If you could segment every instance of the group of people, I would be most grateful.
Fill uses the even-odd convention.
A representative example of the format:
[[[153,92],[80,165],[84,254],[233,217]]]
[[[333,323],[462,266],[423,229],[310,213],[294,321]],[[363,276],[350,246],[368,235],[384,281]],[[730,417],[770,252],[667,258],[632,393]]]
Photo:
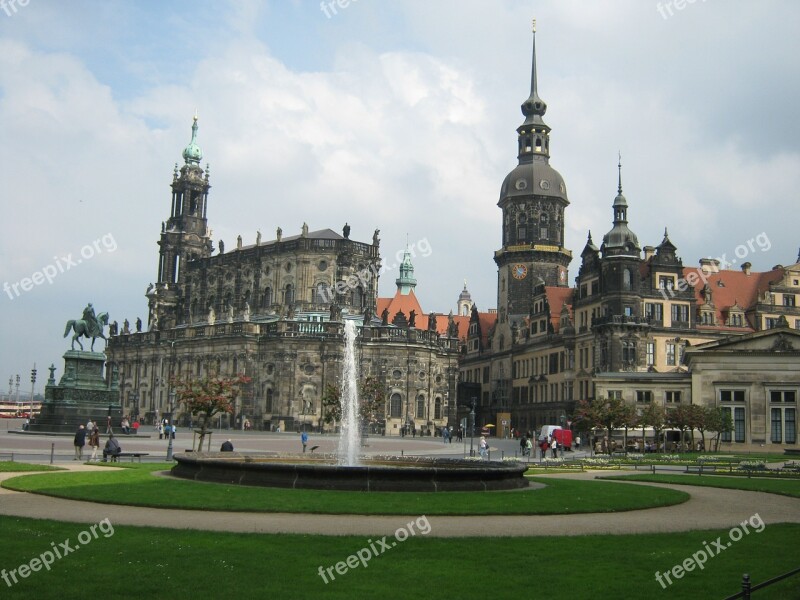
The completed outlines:
[[[98,454],[100,443],[100,434],[99,429],[95,423],[90,419],[86,426],[80,425],[74,436],[74,442],[75,456],[73,460],[83,461],[83,450],[87,443],[93,450],[87,462],[99,461]],[[108,433],[109,437],[105,444],[103,451],[103,462],[107,462],[108,456],[116,457],[123,451],[113,433]]]
[[[126,416],[121,419],[121,428],[123,433],[127,435],[133,433],[137,433],[140,426],[140,423],[138,419],[134,419],[132,423],[129,418]]]
[[[161,419],[156,426],[156,430],[158,431],[159,435],[159,439],[170,439],[170,437],[175,440],[176,434],[176,427],[174,423],[170,423],[168,419]]]

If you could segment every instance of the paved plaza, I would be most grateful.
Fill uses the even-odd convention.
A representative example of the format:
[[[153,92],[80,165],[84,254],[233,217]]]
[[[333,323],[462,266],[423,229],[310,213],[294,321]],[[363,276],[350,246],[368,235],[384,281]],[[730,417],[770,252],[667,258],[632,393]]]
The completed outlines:
[[[800,522],[800,500],[773,494],[690,486],[668,485],[691,494],[691,500],[675,506],[616,513],[532,516],[429,517],[433,535],[441,537],[567,535],[677,532],[713,528],[730,528],[758,512],[765,523]],[[206,511],[163,509],[110,505],[59,499],[0,489],[0,514],[49,519],[56,515],[62,521],[88,523],[107,517],[116,524],[225,531],[338,535],[346,534],[367,535],[390,534],[406,522],[408,517],[218,512],[210,520]],[[105,468],[73,461],[72,436],[21,435],[0,428],[0,459],[6,460],[13,451],[16,460],[47,463],[52,445],[56,465],[76,471],[96,471]],[[461,456],[464,443],[443,444],[440,438],[373,437],[367,440],[366,452],[371,454]],[[216,450],[223,440],[231,439],[237,452],[299,452],[301,448],[298,434],[230,431],[214,432],[211,449]],[[120,437],[123,451],[149,452],[151,460],[164,460],[168,440],[159,440],[157,433],[144,430],[141,435]],[[309,446],[318,445],[318,452],[333,452],[336,442],[336,437],[310,434]],[[492,442],[493,452],[513,455],[518,448],[516,440],[496,440]],[[180,453],[191,446],[191,434],[179,431],[173,450]],[[586,472],[553,476],[578,479],[593,479],[598,473]],[[19,473],[0,473],[0,481],[13,477]],[[622,494],[629,485],[637,483],[618,483]],[[499,493],[524,494],[536,492],[525,490]]]

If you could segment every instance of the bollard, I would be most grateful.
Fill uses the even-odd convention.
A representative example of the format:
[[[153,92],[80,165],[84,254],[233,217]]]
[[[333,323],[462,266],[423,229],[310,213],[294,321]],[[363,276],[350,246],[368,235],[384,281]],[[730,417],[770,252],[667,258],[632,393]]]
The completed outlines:
[[[405,456],[404,455],[404,451],[405,450],[401,449],[401,457]]]
[[[14,454],[12,451],[11,456],[11,461],[13,464],[14,460]]]
[[[745,600],[750,600],[751,596],[751,583],[749,574],[744,574],[742,580],[742,598]]]
[[[501,451],[501,460],[504,460],[504,451]],[[516,451],[515,454],[516,456]]]
[[[51,442],[50,464],[52,465],[54,461],[54,448],[55,444]]]

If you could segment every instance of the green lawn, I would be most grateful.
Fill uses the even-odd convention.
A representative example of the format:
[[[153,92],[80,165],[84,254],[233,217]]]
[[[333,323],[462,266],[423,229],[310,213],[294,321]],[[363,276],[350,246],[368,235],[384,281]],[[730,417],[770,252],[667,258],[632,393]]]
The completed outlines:
[[[47,465],[26,463],[14,461],[0,461],[0,472],[22,472],[29,471],[27,472],[38,471],[59,471],[64,469]]]
[[[205,598],[380,599],[432,598],[445,595],[464,600],[543,598],[550,600],[594,600],[598,598],[721,598],[739,591],[742,573],[748,572],[756,583],[798,567],[796,555],[775,550],[793,547],[800,538],[800,525],[769,525],[760,533],[752,532],[706,561],[703,570],[695,569],[663,589],[654,574],[671,570],[718,537],[728,540],[727,530],[647,535],[507,538],[497,537],[456,539],[415,536],[382,551],[375,538],[222,533],[116,526],[100,529],[98,536],[52,564],[51,569],[31,573],[9,589],[0,581],[5,597],[42,600],[68,598],[168,598],[177,600]],[[12,570],[67,540],[72,548],[89,525],[8,517],[0,517],[4,540],[0,569]],[[380,554],[357,566],[324,582],[318,573],[371,546],[370,541]],[[756,594],[757,598],[797,598],[799,575]]]
[[[6,488],[67,498],[106,503],[171,508],[259,512],[308,512],[334,514],[463,515],[500,514],[559,514],[624,511],[676,504],[686,501],[689,495],[679,491],[645,486],[626,486],[623,494],[619,483],[542,478],[530,479],[547,485],[543,489],[502,492],[378,493],[280,489],[205,483],[154,476],[151,472],[164,469],[170,465],[145,464],[104,472],[60,473],[15,477],[3,483]]]
[[[773,493],[800,498],[800,480],[794,479],[784,479],[748,478],[742,476],[730,477],[714,475],[707,475],[699,476],[695,474],[680,475],[640,474],[634,475],[602,477],[606,479],[624,481],[637,481],[691,485]]]

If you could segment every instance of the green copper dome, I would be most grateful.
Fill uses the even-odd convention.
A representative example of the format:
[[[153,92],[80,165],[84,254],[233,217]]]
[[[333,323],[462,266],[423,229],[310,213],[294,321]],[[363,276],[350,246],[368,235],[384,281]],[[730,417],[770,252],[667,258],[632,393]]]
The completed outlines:
[[[190,143],[183,151],[182,155],[187,165],[198,165],[202,159],[203,155],[202,151],[196,142],[198,123],[197,125],[198,117],[195,115],[193,119],[192,132],[192,137]]]

